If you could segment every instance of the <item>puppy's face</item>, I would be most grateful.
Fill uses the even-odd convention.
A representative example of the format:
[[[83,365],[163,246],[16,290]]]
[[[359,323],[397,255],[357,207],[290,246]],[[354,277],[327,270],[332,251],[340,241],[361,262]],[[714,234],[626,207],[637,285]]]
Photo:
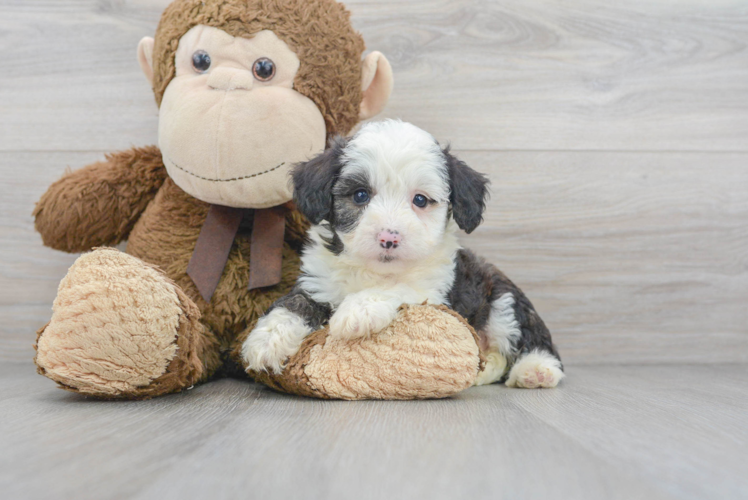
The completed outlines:
[[[481,222],[487,191],[485,177],[472,170],[438,145],[432,136],[412,125],[397,121],[368,123],[350,140],[336,139],[330,149],[311,161],[297,166],[294,172],[295,198],[298,208],[315,224],[321,224],[329,230],[326,241],[328,249],[336,254],[345,253],[381,267],[392,267],[393,262],[408,263],[428,257],[441,245],[450,215],[454,217],[459,226],[469,232]]]

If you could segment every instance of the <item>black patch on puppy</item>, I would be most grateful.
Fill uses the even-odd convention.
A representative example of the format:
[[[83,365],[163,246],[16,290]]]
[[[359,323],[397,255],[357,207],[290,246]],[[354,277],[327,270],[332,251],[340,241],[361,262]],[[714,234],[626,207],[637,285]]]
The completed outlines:
[[[499,297],[494,295],[493,276],[501,273],[491,265],[482,260],[469,250],[465,249],[459,249],[455,258],[455,280],[447,298],[450,307],[464,317],[473,328],[480,332],[485,329],[491,312],[491,302]]]
[[[370,198],[374,196],[369,177],[365,173],[357,172],[350,175],[342,176],[338,179],[332,190],[333,196],[333,206],[332,223],[335,230],[346,233],[352,231],[357,225],[368,203],[358,205],[353,200],[353,194],[362,189],[366,190],[369,194]]]
[[[344,249],[344,245],[342,241],[335,230],[334,230],[329,223],[325,223],[320,226],[330,231],[331,235],[330,237],[320,234],[320,238],[323,240],[325,248],[332,253],[337,256],[341,254]]]
[[[343,150],[347,144],[347,139],[337,136],[332,140],[328,149],[316,157],[306,162],[298,164],[293,168],[292,176],[294,187],[294,200],[298,210],[314,224],[318,224],[323,220],[330,220],[333,212],[333,201],[332,190],[343,166],[342,161]]]
[[[488,187],[489,181],[486,176],[474,170],[451,154],[448,147],[441,150],[446,160],[450,183],[450,201],[452,215],[458,226],[468,234],[472,232],[483,220],[482,216],[488,196]]]
[[[368,176],[363,173],[357,173],[344,177],[339,177],[343,166],[342,156],[349,140],[339,136],[332,139],[330,147],[326,151],[309,161],[295,166],[292,174],[294,186],[294,200],[298,209],[315,225],[327,221],[323,226],[330,232],[332,236],[321,236],[326,249],[338,256],[344,251],[344,245],[337,232],[348,232],[354,230],[367,204],[359,205],[353,201],[353,194],[363,188],[373,197],[373,193]]]
[[[289,294],[279,299],[269,308],[265,314],[278,307],[283,307],[302,318],[308,326],[315,330],[319,328],[328,321],[332,313],[332,309],[329,305],[316,302],[297,284]]]
[[[456,266],[454,284],[448,294],[447,299],[450,307],[464,317],[476,331],[483,332],[487,326],[493,303],[507,293],[511,293],[515,299],[514,310],[515,317],[520,327],[521,335],[515,345],[517,357],[526,354],[535,349],[541,350],[551,354],[560,361],[560,357],[556,348],[552,341],[550,333],[530,301],[518,287],[497,268],[467,249],[460,249],[455,259]],[[515,360],[509,359],[510,366]]]

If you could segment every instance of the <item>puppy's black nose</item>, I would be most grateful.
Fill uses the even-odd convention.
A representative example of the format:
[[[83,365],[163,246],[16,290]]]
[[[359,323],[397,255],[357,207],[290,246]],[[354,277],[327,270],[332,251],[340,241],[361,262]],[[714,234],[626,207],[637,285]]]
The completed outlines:
[[[380,245],[383,248],[388,249],[393,248],[397,248],[398,246],[398,244],[393,242],[394,241],[387,241],[385,242],[381,242]]]

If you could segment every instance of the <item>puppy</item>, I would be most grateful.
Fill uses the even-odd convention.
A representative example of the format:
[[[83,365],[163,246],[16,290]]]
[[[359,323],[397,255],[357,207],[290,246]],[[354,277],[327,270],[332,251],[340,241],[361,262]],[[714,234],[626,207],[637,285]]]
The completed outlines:
[[[250,369],[281,372],[287,358],[296,353],[305,337],[329,321],[331,336],[349,340],[378,333],[392,323],[401,304],[445,304],[461,314],[479,332],[488,363],[477,379],[478,385],[504,380],[509,387],[555,387],[564,375],[560,358],[545,325],[521,290],[496,268],[458,245],[457,227],[470,234],[482,221],[489,180],[439,146],[431,135],[408,123],[390,120],[366,124],[350,139],[336,138],[329,149],[310,161],[296,166],[293,174],[296,207],[313,223],[302,257],[301,276],[292,292],[274,303],[243,344],[242,355]]]

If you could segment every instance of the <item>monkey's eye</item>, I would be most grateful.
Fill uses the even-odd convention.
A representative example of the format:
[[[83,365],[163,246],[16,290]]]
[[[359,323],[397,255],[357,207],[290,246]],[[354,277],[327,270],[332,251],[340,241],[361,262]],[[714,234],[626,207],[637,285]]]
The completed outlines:
[[[414,205],[420,208],[424,208],[428,204],[428,200],[424,195],[420,194],[416,194],[414,197],[413,202]]]
[[[358,189],[353,195],[353,202],[359,205],[362,205],[369,201],[369,192],[364,189]]]
[[[254,62],[253,67],[253,74],[257,80],[264,82],[271,80],[274,76],[276,71],[276,67],[272,60],[265,58],[260,58]]]
[[[193,67],[197,73],[205,73],[210,68],[211,64],[211,59],[208,53],[203,50],[197,50],[192,56],[192,61]]]

